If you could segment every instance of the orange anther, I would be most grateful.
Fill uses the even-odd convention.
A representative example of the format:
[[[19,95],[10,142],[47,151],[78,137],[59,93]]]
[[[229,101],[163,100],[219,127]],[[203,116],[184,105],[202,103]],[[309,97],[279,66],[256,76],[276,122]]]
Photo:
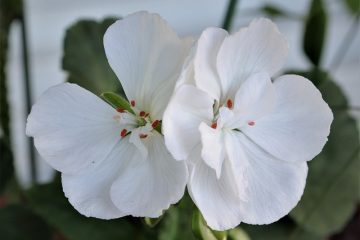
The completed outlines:
[[[120,134],[122,136],[120,137],[125,137],[127,133],[127,129],[123,129]]]
[[[228,99],[227,102],[227,106],[230,110],[233,106],[233,103],[231,99]]]

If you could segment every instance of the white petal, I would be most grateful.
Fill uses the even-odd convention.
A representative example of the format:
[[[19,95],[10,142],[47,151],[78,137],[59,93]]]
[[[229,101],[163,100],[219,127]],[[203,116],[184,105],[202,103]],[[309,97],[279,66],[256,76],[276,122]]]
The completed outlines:
[[[129,100],[136,100],[136,108],[150,113],[152,118],[160,120],[167,103],[170,98],[175,85],[176,81],[179,76],[185,59],[193,42],[191,39],[180,39],[177,35],[159,15],[145,12],[138,12],[128,16],[123,19],[116,22],[108,28],[104,36],[104,45],[106,54],[110,65],[119,79]]]
[[[330,131],[330,126],[333,119],[332,113],[329,107],[322,98],[321,94],[313,84],[305,78],[294,75],[285,75],[276,80],[274,84],[277,98],[275,108],[272,113],[256,121],[254,126],[240,129],[250,138],[268,152],[280,159],[288,161],[301,161],[310,160],[316,156],[322,149],[326,142]]]
[[[148,152],[147,148],[140,137],[140,135],[149,135],[151,130],[152,130],[151,124],[147,124],[144,126],[133,129],[130,135],[129,142],[135,145],[141,153],[142,154],[144,158],[146,158],[148,154]]]
[[[201,122],[205,122],[210,124],[213,116],[213,110],[212,108],[214,101],[209,95],[193,86],[186,84],[178,87],[173,96],[164,114],[162,125],[162,131],[165,137],[165,142],[167,147],[174,157],[175,159],[180,160],[186,159],[188,155],[196,144],[200,143],[200,135],[198,128]]]
[[[65,83],[52,87],[44,93],[33,107],[27,121],[26,132],[28,136],[34,137],[35,145],[41,156],[53,167],[59,171],[70,174],[77,173],[90,167],[94,167],[105,159],[112,150],[115,145],[120,139],[119,134],[121,130],[121,126],[114,117],[118,114],[112,107],[88,91],[74,84]]]
[[[207,28],[201,35],[198,41],[198,45],[194,61],[195,71],[195,75],[196,83],[197,87],[206,92],[215,99],[219,101],[221,94],[220,82],[216,67],[216,61],[218,52],[221,45],[223,41],[228,34],[225,30],[218,28]]]
[[[97,168],[94,168],[89,171],[82,174],[71,175],[69,174],[62,174],[62,178],[63,190],[70,203],[82,214],[89,217],[94,217],[104,219],[110,219],[117,218],[127,215],[120,211],[113,203],[110,197],[110,188],[113,182],[117,179],[123,168],[125,168],[129,158],[133,155],[136,150],[131,143],[127,142],[127,138],[122,140],[115,146],[113,151],[109,155]]]
[[[229,174],[228,178],[233,180],[231,184],[233,185],[234,191],[241,200],[246,201],[248,200],[248,195],[247,197],[246,189],[248,185],[248,180],[245,175],[247,169],[249,165],[248,159],[243,149],[239,145],[237,137],[237,133],[232,130],[230,131],[224,131],[224,146],[226,153],[226,160],[224,164],[228,167],[229,171],[228,174]]]
[[[184,84],[186,84],[195,85],[194,70],[194,56],[197,48],[197,44],[195,43],[192,47],[187,58],[186,58],[182,68],[181,73],[176,83],[175,87],[175,91],[181,86]]]
[[[244,173],[244,177],[246,180],[246,201],[241,201],[239,205],[243,222],[250,224],[268,224],[276,221],[290,212],[296,205],[302,196],[306,181],[307,173],[307,162],[297,162],[291,163],[286,161],[278,160],[260,148],[240,132],[235,132],[237,141],[235,144],[238,148],[242,148],[244,155],[247,159],[248,164],[245,168]],[[238,161],[244,162],[240,155]],[[224,168],[227,163],[225,161]]]
[[[240,29],[238,32],[228,37],[224,40],[219,52],[217,60],[217,67],[220,78],[224,96],[232,98],[242,82],[246,80],[251,74],[258,72],[267,72],[271,76],[280,69],[284,61],[288,51],[287,42],[277,29],[276,25],[269,20],[265,19],[259,19],[251,22],[249,27]]]
[[[225,155],[223,147],[223,138],[222,131],[218,129],[214,129],[207,125],[206,123],[202,122],[199,127],[199,129],[201,136],[202,149],[201,154],[202,159],[204,160],[206,164],[215,170],[217,178],[220,178],[221,171],[222,165],[224,158]]]
[[[114,203],[121,211],[134,216],[151,217],[157,217],[161,215],[163,210],[167,209],[170,205],[177,202],[183,195],[188,175],[186,165],[184,161],[177,161],[173,159],[166,149],[163,138],[159,133],[154,132],[154,134],[148,137],[143,140],[148,150],[148,155],[146,159],[138,150],[134,152],[132,156],[129,156],[128,165],[123,169],[118,178],[111,187],[111,198]]]
[[[221,231],[236,227],[240,223],[241,219],[238,197],[233,190],[233,185],[232,180],[228,176],[229,169],[225,166],[223,167],[220,179],[217,178],[215,171],[202,161],[200,157],[201,148],[199,144],[193,151],[189,157],[190,177],[188,188],[189,193],[194,202],[201,212],[207,223],[212,229]]]
[[[234,106],[234,110],[235,116],[233,120],[232,127],[235,128],[240,128],[248,123],[252,121],[256,122],[256,120],[270,113],[273,109],[275,104],[276,98],[275,89],[271,80],[269,76],[266,73],[262,72],[260,73],[252,74],[241,86],[237,92],[235,97]]]

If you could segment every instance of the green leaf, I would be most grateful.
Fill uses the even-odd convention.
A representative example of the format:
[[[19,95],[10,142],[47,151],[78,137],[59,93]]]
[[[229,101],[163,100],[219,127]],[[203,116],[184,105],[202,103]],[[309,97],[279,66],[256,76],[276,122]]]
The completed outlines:
[[[349,11],[351,13],[355,15],[359,15],[360,13],[360,1],[358,0],[343,0],[342,2],[344,3],[346,7]]]
[[[130,105],[128,101],[124,98],[114,93],[110,92],[105,92],[107,93],[102,93],[101,96],[104,99],[111,105],[115,108],[120,108],[129,112],[133,114],[135,114]]]
[[[294,224],[293,222],[286,218],[284,218],[276,222],[269,225],[252,225],[242,224],[240,225],[246,232],[250,237],[251,240],[265,240],[263,239],[270,240],[323,240],[323,238],[307,232],[302,229]]]
[[[181,201],[177,205],[170,207],[170,209],[166,211],[162,220],[159,226],[159,240],[195,240],[195,236],[193,235],[191,221],[191,217],[193,209],[193,205],[192,201],[189,196],[185,194]]]
[[[12,154],[10,148],[10,147],[6,142],[4,138],[0,138],[0,157],[1,155],[0,162],[0,193],[4,191],[7,184],[11,178],[13,174],[14,169],[13,168],[12,159]]]
[[[202,215],[198,209],[193,210],[192,228],[195,235],[198,239],[209,240],[226,240],[227,238],[227,232],[225,231],[215,231],[210,229],[207,225]]]
[[[233,229],[232,229],[228,231],[228,239],[231,240],[250,240],[250,238],[248,234],[240,227],[238,227]]]
[[[287,16],[287,13],[283,10],[279,8],[280,7],[273,5],[267,4],[263,6],[262,6],[260,10],[265,14],[270,17],[272,18],[279,17]]]
[[[0,239],[7,240],[26,240],[30,239],[43,240],[47,240],[51,239],[52,234],[50,229],[46,222],[27,208],[23,206],[17,205],[8,205],[7,207],[0,209]]]
[[[347,110],[347,101],[341,90],[335,83],[331,81],[329,75],[323,72],[317,71],[314,76],[314,72],[309,72],[301,74],[317,83],[324,99],[332,109],[334,114],[334,120],[332,124],[329,139],[322,152],[313,160],[309,162],[309,171],[305,191],[299,204],[290,214],[295,221],[305,229],[319,235],[325,236],[338,231],[343,228],[354,212],[356,204],[358,200],[360,160],[359,153],[359,135],[356,122],[349,114]]]
[[[56,229],[69,240],[99,240],[138,239],[155,239],[155,232],[150,229],[145,227],[139,219],[129,218],[122,218],[114,220],[104,220],[92,218],[88,218],[79,214],[68,202],[63,193],[60,184],[56,183],[57,184],[49,184],[35,187],[27,192],[27,195],[30,206],[52,226]]]
[[[68,72],[68,82],[75,83],[82,87],[87,89],[99,96],[103,92],[116,92],[124,96],[125,96],[120,83],[116,76],[113,72],[108,63],[103,46],[103,36],[108,26],[116,20],[115,18],[108,18],[100,22],[89,20],[83,20],[79,21],[67,29],[64,42],[63,69]]]
[[[161,216],[157,218],[151,218],[147,217],[143,218],[144,221],[146,225],[150,227],[151,228],[155,227],[157,225],[161,222],[162,218],[162,216]]]
[[[11,149],[10,119],[7,89],[8,84],[7,79],[6,69],[9,40],[8,38],[11,25],[14,21],[22,17],[22,12],[23,6],[21,0],[0,0],[0,157],[0,193],[4,191],[6,185],[11,178],[13,174],[13,161]]]
[[[303,43],[304,51],[306,55],[309,59],[315,66],[319,66],[320,64],[322,52],[323,47],[326,33],[327,23],[327,15],[325,7],[322,0],[313,0],[311,4],[305,25],[305,29]]]

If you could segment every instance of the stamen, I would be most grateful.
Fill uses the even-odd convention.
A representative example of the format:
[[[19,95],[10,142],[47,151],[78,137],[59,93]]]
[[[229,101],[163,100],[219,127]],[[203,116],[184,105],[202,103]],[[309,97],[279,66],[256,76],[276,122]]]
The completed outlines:
[[[155,120],[152,124],[152,128],[156,128],[158,126],[159,122],[159,120]]]
[[[149,116],[149,113],[146,113],[144,117],[145,118]]]
[[[254,126],[255,124],[255,122],[253,121],[248,121],[248,125],[250,126]]]
[[[146,134],[139,134],[139,137],[142,139],[146,138],[148,135]]]
[[[142,111],[139,113],[140,117],[145,117],[146,113],[143,111]]]
[[[135,105],[135,100],[131,100],[130,104],[131,104],[132,107],[135,107],[136,103]]]
[[[217,127],[217,122],[213,122],[215,123],[212,123],[211,128],[216,129]]]
[[[230,110],[233,106],[233,103],[231,99],[228,99],[227,102],[227,106]]]
[[[124,113],[125,111],[125,109],[119,108],[117,108],[116,111],[120,113]]]
[[[127,129],[123,129],[120,134],[122,136],[120,137],[125,137],[127,133]]]

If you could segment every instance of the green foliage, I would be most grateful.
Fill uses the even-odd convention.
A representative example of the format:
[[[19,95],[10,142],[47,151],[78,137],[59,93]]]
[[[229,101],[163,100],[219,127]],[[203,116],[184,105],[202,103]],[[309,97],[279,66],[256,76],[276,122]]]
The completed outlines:
[[[227,238],[227,232],[225,231],[215,231],[209,228],[206,223],[202,215],[198,209],[194,209],[193,213],[192,226],[193,231],[195,235],[198,239],[211,240],[226,240]]]
[[[283,10],[278,7],[279,6],[271,5],[267,4],[267,5],[262,6],[260,10],[265,14],[270,17],[272,18],[279,17],[287,16],[288,14]]]
[[[306,186],[304,194],[299,204],[290,214],[293,219],[303,228],[318,235],[325,236],[336,232],[343,228],[354,212],[358,198],[359,184],[359,180],[358,176],[360,167],[359,148],[359,135],[355,120],[351,117],[347,111],[347,101],[341,90],[330,78],[326,73],[317,70],[312,72],[307,72],[302,74],[317,84],[325,100],[333,110],[334,117],[328,142],[321,153],[313,160],[309,164],[309,172]]]
[[[11,149],[11,142],[9,122],[9,111],[7,89],[7,80],[6,67],[7,61],[8,39],[11,24],[16,20],[22,17],[22,0],[0,0],[0,157],[0,193],[3,191],[7,183],[11,178],[13,174],[13,166],[12,161],[13,161]]]
[[[109,18],[99,22],[88,20],[83,20],[79,21],[67,29],[64,42],[63,69],[68,72],[68,81],[76,84],[98,95],[99,95],[103,92],[116,92],[125,96],[122,89],[119,81],[108,64],[103,45],[103,36],[108,26],[116,20],[115,18]]]
[[[359,15],[360,13],[360,1],[358,0],[343,0],[344,3],[349,12],[355,15]]]
[[[0,157],[1,155],[0,162],[0,194],[4,189],[8,182],[11,178],[13,174],[13,173],[12,154],[10,148],[10,146],[6,143],[5,138],[0,138]]]
[[[0,239],[7,240],[26,240],[30,239],[43,240],[47,240],[51,239],[51,230],[47,223],[43,221],[40,217],[35,214],[29,209],[23,206],[19,205],[9,205],[4,208],[0,208]]]
[[[247,233],[249,235],[251,240],[265,240],[263,239],[270,240],[323,240],[323,238],[307,232],[302,229],[286,218],[284,218],[277,222],[269,225],[250,225],[242,224],[241,226]]]
[[[184,239],[189,240],[195,240],[195,236],[193,235],[191,223],[191,217],[193,209],[193,205],[192,201],[189,196],[188,197],[187,193],[177,205],[170,207],[170,209],[166,211],[160,225],[158,229],[158,240],[182,240]]]
[[[323,0],[313,0],[311,4],[305,25],[305,29],[303,43],[304,51],[306,55],[312,63],[316,66],[320,66],[321,57],[326,35],[327,21],[327,13],[324,5]]]
[[[248,234],[240,227],[235,228],[230,230],[228,230],[228,240],[250,240],[250,238]]]
[[[55,183],[36,187],[27,192],[28,201],[30,205],[38,215],[42,217],[53,227],[70,240],[108,240],[131,239],[139,240],[154,239],[155,235],[154,232],[144,227],[140,220],[131,218],[124,218],[113,220],[106,220],[108,221],[92,218],[88,218],[79,214],[77,211],[72,208],[61,189],[61,184]]]

